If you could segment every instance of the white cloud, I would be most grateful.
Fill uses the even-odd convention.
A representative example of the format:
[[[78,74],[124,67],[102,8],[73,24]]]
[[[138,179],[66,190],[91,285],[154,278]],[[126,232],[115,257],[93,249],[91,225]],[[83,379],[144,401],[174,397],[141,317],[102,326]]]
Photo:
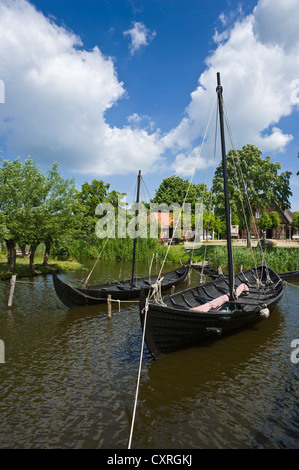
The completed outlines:
[[[200,147],[197,147],[188,155],[181,153],[177,155],[174,162],[172,166],[176,173],[183,177],[184,176],[191,176],[198,170],[206,168],[208,163],[208,159],[200,152]]]
[[[298,0],[277,0],[273,9],[273,1],[261,0],[252,14],[235,22],[233,26],[220,34],[215,33],[216,49],[206,61],[207,67],[199,79],[199,85],[191,95],[191,101],[186,110],[186,115],[179,125],[165,137],[167,144],[177,148],[179,154],[188,150],[195,136],[203,135],[204,126],[207,122],[213,101],[216,97],[216,73],[220,71],[224,98],[236,147],[239,148],[248,143],[256,145],[264,152],[284,151],[293,137],[278,127],[280,119],[291,114],[298,104],[294,99],[295,92],[291,84],[298,78],[299,62],[299,28],[293,26],[299,24]],[[183,172],[182,163],[186,162],[186,172],[190,171],[190,159],[187,154],[184,161],[180,156],[174,163],[175,171]]]
[[[283,48],[287,51],[298,49],[299,41],[298,33],[299,25],[299,15],[298,0],[275,0],[275,5],[273,0],[260,0],[254,11],[254,17],[253,26],[254,32],[259,41],[267,45],[276,45]]]
[[[293,24],[299,24],[298,12],[294,0],[276,0],[274,10],[272,1],[260,0],[252,14],[244,18],[238,13],[238,21],[223,16],[219,19],[227,29],[215,35],[215,51],[206,59],[206,69],[199,78],[198,87],[190,94],[190,105],[186,108],[184,117],[177,127],[162,136],[159,130],[154,131],[154,124],[149,116],[134,113],[129,116],[127,126],[120,128],[109,126],[105,119],[105,112],[126,95],[124,84],[119,81],[112,59],[103,55],[97,46],[91,51],[84,50],[81,39],[72,32],[59,26],[39,12],[25,0],[0,0],[0,77],[5,87],[5,102],[0,109],[0,135],[5,136],[10,155],[31,156],[42,164],[57,162],[75,172],[79,172],[97,177],[112,174],[128,174],[136,171],[142,161],[143,174],[162,167],[164,151],[173,151],[173,168],[181,175],[190,175],[197,160],[199,139],[204,134],[212,106],[216,98],[216,72],[220,72],[224,89],[223,93],[237,149],[248,143],[258,145],[263,152],[283,151],[293,137],[282,130],[279,124],[280,119],[298,108],[299,30]],[[134,23],[132,29],[125,33],[131,38],[132,53],[148,43],[154,37],[142,23]],[[203,169],[206,156],[202,155],[199,164]]]
[[[155,124],[151,118],[150,116],[145,115],[141,115],[137,113],[133,113],[133,114],[127,117],[127,120],[130,125],[134,128],[140,128],[141,125],[144,130],[147,129],[153,132],[155,125]]]
[[[5,136],[8,150],[11,154],[24,156],[31,155],[41,163],[49,163],[56,161],[74,171],[93,175],[124,174],[135,170],[141,154],[146,154],[144,161],[144,172],[150,170],[160,156],[162,148],[158,132],[150,134],[143,130],[127,128],[119,129],[110,127],[105,120],[105,112],[126,94],[123,83],[119,81],[111,58],[105,57],[97,47],[90,51],[83,50],[80,38],[46,18],[25,0],[0,0],[0,76],[5,84],[5,104],[1,106],[0,135]]]
[[[124,32],[125,37],[126,36],[130,36],[131,41],[130,46],[130,51],[133,56],[141,47],[146,46],[148,45],[151,40],[155,37],[156,33],[155,31],[151,32],[142,22],[134,22],[136,21],[132,22],[132,28]]]

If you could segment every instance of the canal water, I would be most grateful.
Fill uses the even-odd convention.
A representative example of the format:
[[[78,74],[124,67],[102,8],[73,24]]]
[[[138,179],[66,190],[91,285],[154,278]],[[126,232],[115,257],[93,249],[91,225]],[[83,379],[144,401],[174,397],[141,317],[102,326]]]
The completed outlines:
[[[107,304],[69,310],[60,302],[53,288],[51,276],[39,276],[30,281],[26,278],[16,284],[13,306],[8,311],[9,281],[0,283],[0,339],[5,347],[5,362],[0,364],[0,448],[21,449],[127,449],[131,429],[133,430],[131,449],[293,449],[298,448],[299,414],[298,399],[299,353],[292,342],[296,339],[299,349],[299,281],[290,281],[293,285],[287,285],[285,295],[269,318],[247,329],[215,341],[163,356],[155,362],[144,348],[139,394],[134,424],[131,428],[142,338],[137,302],[122,304],[119,312],[118,304],[113,304],[111,320],[107,314]],[[117,279],[121,266],[123,278],[130,276],[130,263],[99,262],[89,283]],[[63,274],[60,278],[81,286],[89,270]],[[199,273],[192,272],[191,284],[199,283]],[[148,267],[138,264],[138,274],[146,274]],[[164,269],[173,269],[172,264]]]

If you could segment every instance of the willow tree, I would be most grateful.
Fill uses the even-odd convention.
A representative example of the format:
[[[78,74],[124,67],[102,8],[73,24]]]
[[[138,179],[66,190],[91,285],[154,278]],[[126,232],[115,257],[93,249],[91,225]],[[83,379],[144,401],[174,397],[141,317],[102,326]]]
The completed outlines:
[[[70,180],[63,178],[58,169],[58,164],[54,163],[50,170],[48,171],[46,176],[47,194],[45,199],[42,204],[44,216],[42,220],[41,229],[42,234],[41,239],[45,245],[45,249],[43,265],[47,266],[51,248],[54,242],[59,243],[65,236],[74,237],[82,222],[82,213],[78,210],[77,197],[78,192],[75,187],[75,179]]]
[[[40,206],[46,195],[47,190],[45,184],[46,180],[44,175],[35,162],[34,163],[29,156],[23,164],[19,159],[12,161],[5,160],[1,157],[0,178],[0,213],[1,227],[3,232],[2,236],[6,244],[9,270],[14,272],[16,260],[16,244],[31,244],[33,239],[37,234],[37,226],[36,221],[40,216]]]
[[[240,150],[231,150],[227,156],[227,164],[229,195],[232,214],[236,214],[240,221],[244,220],[247,236],[247,246],[250,246],[250,229],[252,217],[257,209],[263,210],[272,205],[276,205],[279,209],[284,210],[290,207],[289,198],[292,194],[289,183],[291,172],[281,172],[281,166],[279,162],[272,162],[270,156],[261,157],[262,153],[255,145],[246,145]],[[223,175],[221,164],[216,169],[213,181],[213,187],[216,202],[215,209],[216,214],[221,216],[224,212]]]
[[[59,175],[57,164],[54,164],[46,176],[29,156],[23,164],[19,159],[12,161],[1,159],[0,176],[0,237],[6,242],[9,269],[12,273],[15,269],[16,257],[16,245],[30,245],[30,253],[29,262],[30,270],[33,271],[35,251],[38,245],[42,242],[49,245],[55,237],[59,238],[73,223],[73,207],[75,203],[75,192],[74,183],[64,179]]]

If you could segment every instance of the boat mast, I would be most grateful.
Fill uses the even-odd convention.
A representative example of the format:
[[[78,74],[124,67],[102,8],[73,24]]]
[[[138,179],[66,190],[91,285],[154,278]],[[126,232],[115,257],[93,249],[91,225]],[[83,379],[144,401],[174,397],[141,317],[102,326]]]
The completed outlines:
[[[140,169],[138,174],[137,181],[137,195],[136,202],[135,221],[135,231],[134,235],[133,254],[132,268],[131,281],[131,288],[133,288],[134,277],[135,259],[136,248],[137,238],[137,227],[139,211],[139,205],[140,189],[141,175],[141,171]]]
[[[216,91],[218,96],[220,128],[221,140],[222,161],[223,173],[224,185],[225,207],[226,226],[227,238],[228,261],[229,277],[229,289],[230,299],[235,299],[234,288],[234,279],[233,256],[232,251],[231,228],[231,223],[230,208],[228,192],[228,180],[227,171],[226,156],[225,141],[223,109],[223,105],[222,88],[220,78],[220,74],[218,71],[217,76],[217,86]]]

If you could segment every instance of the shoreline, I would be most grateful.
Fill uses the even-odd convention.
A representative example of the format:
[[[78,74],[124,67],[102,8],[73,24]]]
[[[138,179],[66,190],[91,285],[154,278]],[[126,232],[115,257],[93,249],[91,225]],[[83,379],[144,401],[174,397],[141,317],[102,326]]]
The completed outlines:
[[[273,247],[280,248],[299,248],[299,241],[293,240],[283,240],[267,239],[274,243]],[[203,242],[204,247],[205,246],[225,246],[226,244],[226,240],[209,240]],[[237,240],[232,239],[232,246],[248,247],[247,246],[247,240],[245,239],[241,239]],[[251,239],[251,241],[252,247],[256,247],[260,239]]]
[[[86,270],[86,268],[79,262],[73,259],[65,260],[50,260],[47,266],[42,266],[42,259],[38,257],[34,265],[34,273],[30,272],[29,269],[28,258],[23,258],[17,257],[16,268],[13,273],[8,271],[8,268],[6,256],[2,253],[0,256],[0,280],[9,280],[12,275],[17,275],[18,278],[32,278],[41,275],[46,275],[51,274],[54,272],[61,272],[81,270]],[[170,247],[171,258],[168,262],[172,264],[178,262],[184,263],[190,255],[185,250],[183,244],[177,244]],[[274,242],[273,249],[299,249],[299,241],[287,240],[270,240]],[[201,247],[213,248],[214,247],[226,247],[226,240],[209,240],[203,242]],[[247,248],[247,239],[232,240],[232,247]],[[252,248],[256,248],[259,240],[255,239],[251,239]],[[109,261],[121,261],[116,259],[112,259]]]
[[[42,266],[42,263],[34,263],[34,272],[30,272],[28,263],[28,259],[17,258],[16,268],[14,272],[9,272],[8,269],[7,261],[3,261],[1,256],[0,265],[0,281],[6,281],[11,279],[12,275],[16,275],[18,279],[19,278],[33,278],[40,275],[48,275],[53,273],[70,271],[79,270],[85,270],[84,266],[75,260],[59,261],[55,260],[51,261],[47,266]],[[19,263],[21,259],[27,261]]]

